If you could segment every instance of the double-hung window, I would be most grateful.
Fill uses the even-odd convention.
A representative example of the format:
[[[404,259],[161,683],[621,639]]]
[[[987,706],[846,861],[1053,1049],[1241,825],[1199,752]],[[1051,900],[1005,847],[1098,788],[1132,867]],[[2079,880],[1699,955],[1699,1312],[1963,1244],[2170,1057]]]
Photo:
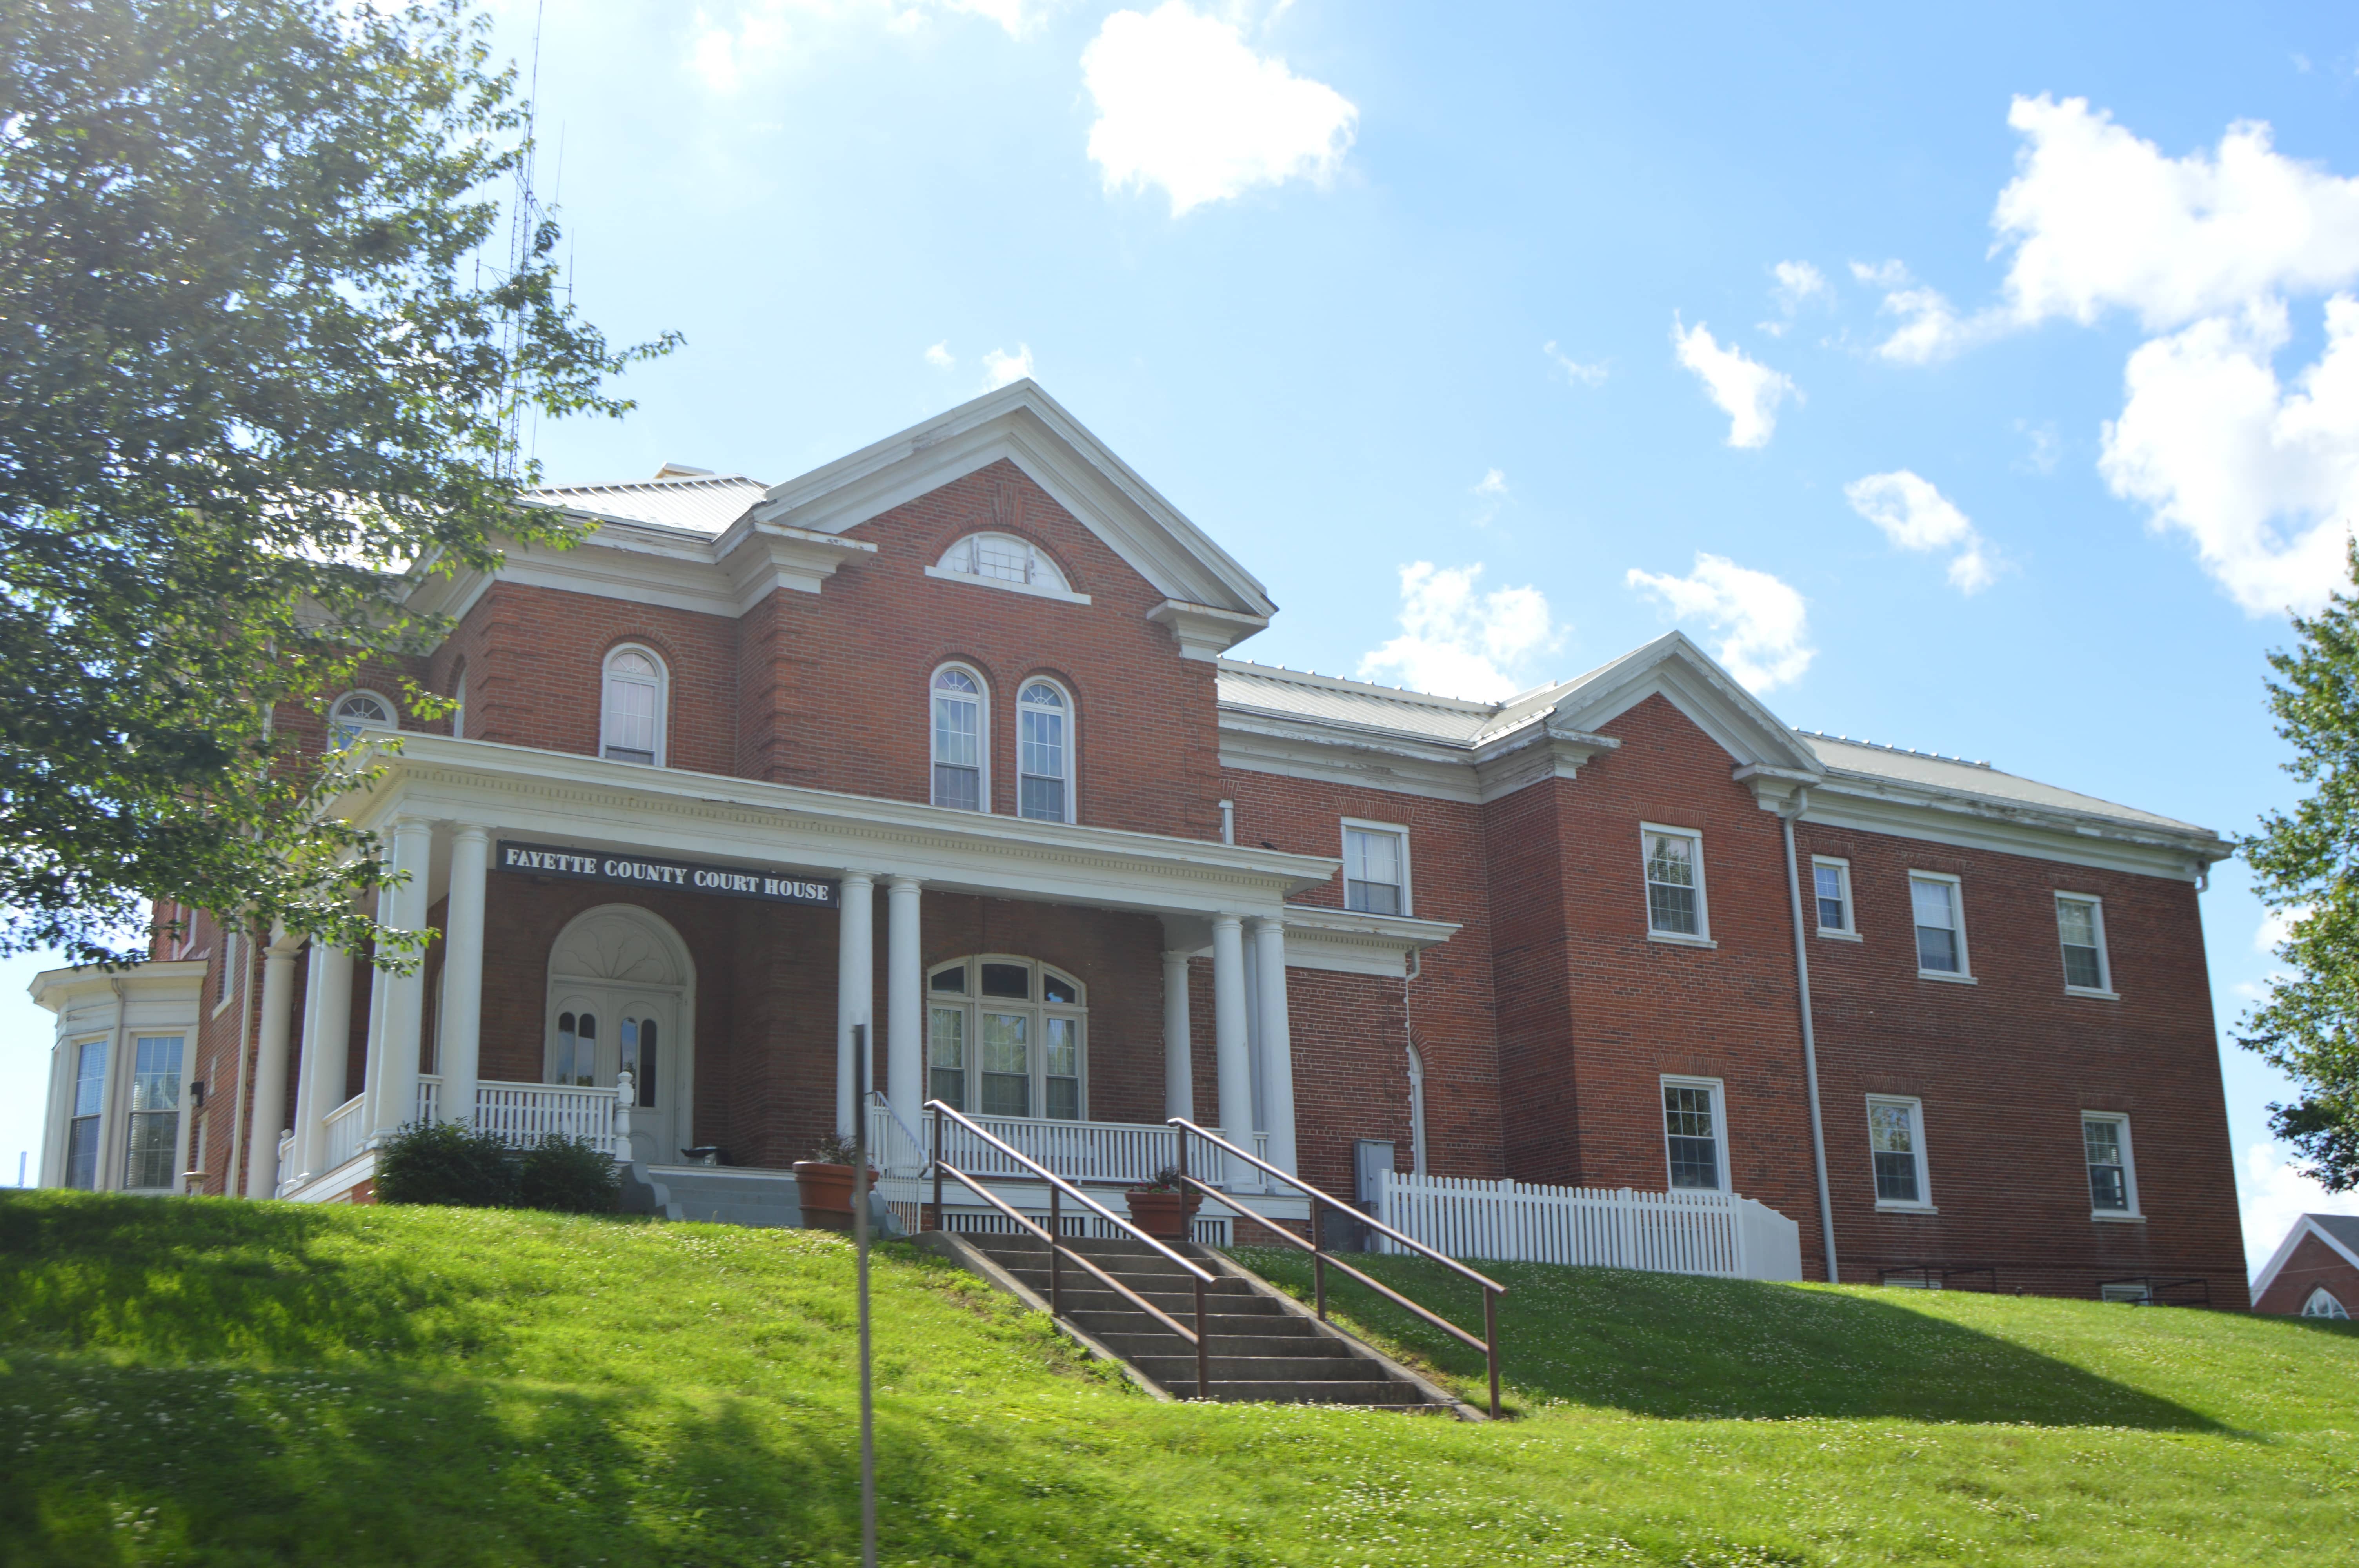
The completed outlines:
[[[1079,981],[1046,965],[1019,957],[989,956],[962,959],[935,968],[929,978],[927,1063],[929,1096],[971,1114],[997,1117],[1079,1120],[1086,1116],[1086,1007]]]
[[[174,1186],[180,1107],[184,1036],[138,1036],[134,1043],[134,1071],[131,1087],[127,1162],[124,1184],[128,1189],[163,1189]]]
[[[984,690],[977,675],[961,666],[944,666],[933,676],[931,710],[932,804],[964,810],[986,809],[985,752],[984,720]]]
[[[110,1042],[102,1040],[84,1043],[76,1047],[71,1113],[68,1127],[64,1184],[70,1188],[94,1189],[97,1185]]]
[[[1931,1206],[1923,1136],[1921,1100],[1913,1098],[1870,1097],[1867,1101],[1871,1157],[1878,1207],[1924,1208]]]
[[[1034,680],[1022,687],[1018,700],[1019,814],[1026,818],[1054,822],[1075,820],[1071,806],[1073,772],[1071,705],[1061,688],[1047,681]]]
[[[1958,877],[1938,873],[1910,872],[1910,892],[1920,975],[1962,979],[1970,976],[1962,911],[1961,884]]]
[[[1818,934],[1828,936],[1854,937],[1858,935],[1851,886],[1849,861],[1830,857],[1814,857],[1811,863],[1812,892]]]
[[[1722,1082],[1717,1079],[1665,1077],[1661,1081],[1669,1187],[1675,1190],[1727,1191]]]
[[[613,650],[605,660],[603,681],[601,755],[610,760],[658,766],[663,764],[665,674],[662,664],[651,651],[626,645]]]
[[[2082,1118],[2082,1143],[2090,1186],[2093,1215],[2097,1217],[2136,1217],[2139,1211],[2127,1117],[2114,1114],[2084,1112]]]
[[[1642,833],[1649,935],[1705,941],[1709,935],[1700,835],[1689,830],[1642,824]]]
[[[2102,903],[2096,897],[2059,893],[2056,897],[2056,909],[2066,989],[2070,991],[2111,995],[2112,988],[2104,940]]]
[[[1392,916],[1410,914],[1407,829],[1387,824],[1346,822],[1343,827],[1343,851],[1346,908]]]

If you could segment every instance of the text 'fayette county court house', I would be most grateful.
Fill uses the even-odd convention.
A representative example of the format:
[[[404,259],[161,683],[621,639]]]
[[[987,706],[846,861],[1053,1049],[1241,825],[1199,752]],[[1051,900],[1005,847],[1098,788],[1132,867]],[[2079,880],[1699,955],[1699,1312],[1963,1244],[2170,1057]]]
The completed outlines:
[[[251,945],[205,917],[134,971],[53,970],[34,989],[59,1019],[42,1182],[108,1189],[365,1198],[375,1139],[423,1115],[611,1134],[620,1074],[632,1073],[627,1152],[655,1171],[713,1148],[727,1165],[781,1170],[853,1117],[852,1025],[871,1020],[886,1141],[939,1096],[1071,1175],[1124,1182],[1169,1150],[1166,1116],[1187,1114],[1337,1193],[1359,1191],[1372,1145],[1405,1172],[1612,1189],[1734,1191],[1798,1221],[1807,1273],[1989,1270],[1998,1287],[2093,1296],[2107,1280],[2201,1279],[2214,1305],[2245,1305],[2245,1276],[2197,898],[2227,844],[2210,831],[1964,762],[1797,732],[1676,633],[1577,678],[1497,705],[1436,697],[1224,658],[1276,611],[1257,580],[1030,382],[1017,383],[782,485],[671,468],[653,480],[538,492],[592,527],[572,550],[514,549],[498,573],[426,579],[416,596],[456,628],[408,674],[461,704],[449,720],[406,716],[390,678],[333,699],[330,726],[402,734],[379,783],[346,805],[411,875],[380,915],[440,932],[420,975],[393,979],[321,946]],[[1303,1202],[1237,1183],[1234,1217],[1299,1223]]]

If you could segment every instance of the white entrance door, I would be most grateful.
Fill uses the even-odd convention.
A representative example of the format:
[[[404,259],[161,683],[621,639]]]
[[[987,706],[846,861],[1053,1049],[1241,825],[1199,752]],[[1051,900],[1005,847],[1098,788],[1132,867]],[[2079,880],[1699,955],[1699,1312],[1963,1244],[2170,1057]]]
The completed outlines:
[[[672,1164],[680,1161],[672,1053],[680,1044],[676,1026],[677,1010],[669,998],[576,984],[560,990],[552,1006],[549,1032],[551,1047],[548,1076],[549,1082],[579,1086],[614,1087],[625,1070],[632,1074],[631,1137],[633,1157],[647,1163]]]

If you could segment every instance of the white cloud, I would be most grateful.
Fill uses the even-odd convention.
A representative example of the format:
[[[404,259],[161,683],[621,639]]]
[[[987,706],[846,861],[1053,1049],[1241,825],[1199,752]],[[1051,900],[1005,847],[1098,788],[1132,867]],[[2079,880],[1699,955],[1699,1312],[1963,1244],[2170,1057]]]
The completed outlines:
[[[1972,595],[1994,582],[1996,568],[1972,521],[1930,482],[1907,470],[1862,477],[1844,487],[1844,495],[1855,512],[1880,528],[1894,546],[1919,553],[1954,550],[1947,571],[1950,582],[1962,592]]]
[[[1507,493],[1508,488],[1503,471],[1495,467],[1487,470],[1484,476],[1472,489],[1472,493],[1479,497],[1503,497]]]
[[[2310,911],[2309,904],[2298,904],[2279,908],[2265,910],[2254,935],[2254,948],[2258,953],[2275,958],[2278,947],[2290,938],[2292,926],[2307,917]]]
[[[1790,378],[1753,361],[1734,345],[1722,346],[1701,320],[1695,329],[1684,330],[1675,313],[1673,336],[1679,362],[1700,377],[1711,399],[1732,418],[1728,445],[1744,449],[1766,447],[1773,435],[1778,405],[1790,395],[1799,401],[1801,394]]]
[[[949,370],[955,367],[955,358],[950,351],[946,339],[928,348],[923,356],[927,363],[941,370]]]
[[[1806,603],[1799,592],[1772,575],[1735,565],[1726,557],[1698,552],[1694,571],[1686,578],[1650,574],[1633,568],[1625,578],[1629,587],[1658,597],[1675,619],[1703,622],[1722,636],[1714,654],[1738,682],[1757,694],[1799,679],[1816,654],[1809,641]]]
[[[1423,692],[1488,701],[1501,700],[1525,688],[1514,673],[1527,658],[1554,647],[1560,635],[1542,592],[1532,587],[1507,588],[1479,594],[1474,584],[1484,568],[1481,564],[1446,569],[1420,560],[1400,568],[1400,634],[1361,658],[1358,678],[1386,681]]]
[[[2359,1215],[2359,1193],[2331,1194],[2314,1180],[2304,1176],[2279,1144],[2257,1141],[2246,1147],[2244,1175],[2240,1187],[2241,1212],[2248,1268],[2256,1273],[2267,1262],[2295,1221],[2305,1213]]]
[[[1099,114],[1086,144],[1109,191],[1161,186],[1175,217],[1201,205],[1236,197],[1251,188],[1302,178],[1322,186],[1330,182],[1354,138],[1358,110],[1330,86],[1294,75],[1281,59],[1255,54],[1233,23],[1200,14],[1180,0],[1169,0],[1149,15],[1125,9],[1111,15],[1082,55],[1082,78]]]
[[[1011,38],[1023,38],[1038,26],[1047,6],[1026,0],[744,0],[718,15],[701,6],[695,13],[690,43],[689,66],[716,95],[735,94],[750,76],[811,53],[846,27],[875,27],[903,35],[918,32],[939,14],[972,14],[997,23]]]
[[[1543,344],[1543,351],[1551,361],[1559,373],[1572,384],[1594,386],[1602,384],[1608,378],[1609,367],[1605,362],[1588,363],[1578,362],[1561,352],[1554,340]]]
[[[1854,261],[1849,264],[1849,269],[1855,281],[1864,285],[1889,289],[1903,287],[1911,281],[1908,268],[1899,259],[1890,259],[1879,264],[1868,264]]]
[[[2033,427],[2027,420],[2017,419],[2014,429],[2027,437],[2030,449],[2024,459],[2014,466],[2020,470],[2028,470],[2044,476],[2053,473],[2062,456],[2061,442],[2053,420]]]
[[[1030,377],[1034,371],[1033,355],[1027,345],[1019,343],[1018,351],[1012,355],[995,348],[983,356],[985,377],[983,390],[987,392],[1007,385],[1016,381]]]
[[[2154,526],[2187,535],[2203,566],[2249,614],[2317,610],[2344,577],[2346,540],[2359,511],[2359,301],[2338,294],[2325,308],[2326,343],[2320,359],[2282,387],[2271,361],[2290,336],[2286,307],[2265,299],[2233,316],[2211,318],[2140,346],[2126,363],[2122,416],[2104,425],[2099,470],[2115,494],[2145,503]]]
[[[1783,336],[1802,306],[1815,298],[1822,300],[1831,297],[1831,287],[1823,273],[1809,261],[1786,261],[1774,264],[1770,270],[1775,280],[1771,295],[1781,314],[1781,319],[1758,323],[1759,329],[1774,336]]]

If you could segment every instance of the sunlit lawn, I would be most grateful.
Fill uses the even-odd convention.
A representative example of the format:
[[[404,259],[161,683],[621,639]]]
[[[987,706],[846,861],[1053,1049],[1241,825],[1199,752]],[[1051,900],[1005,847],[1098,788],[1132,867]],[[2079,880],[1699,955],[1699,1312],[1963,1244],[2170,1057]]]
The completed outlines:
[[[2321,1563],[2351,1550],[2359,1498],[2359,1338],[2348,1327],[2016,1298],[1729,1283],[1514,1266],[1503,1317],[1515,1421],[1495,1427],[1343,1411],[1162,1405],[1077,1361],[1043,1325],[927,1256],[893,1249],[876,1268],[883,1559],[889,1563]],[[484,1212],[340,1208],[27,1193],[0,1199],[0,1563],[810,1564],[856,1561],[852,1266],[845,1244],[824,1235]],[[1342,1307],[1472,1386],[1480,1368],[1386,1310],[1339,1291]],[[1383,1266],[1479,1318],[1419,1265]]]

